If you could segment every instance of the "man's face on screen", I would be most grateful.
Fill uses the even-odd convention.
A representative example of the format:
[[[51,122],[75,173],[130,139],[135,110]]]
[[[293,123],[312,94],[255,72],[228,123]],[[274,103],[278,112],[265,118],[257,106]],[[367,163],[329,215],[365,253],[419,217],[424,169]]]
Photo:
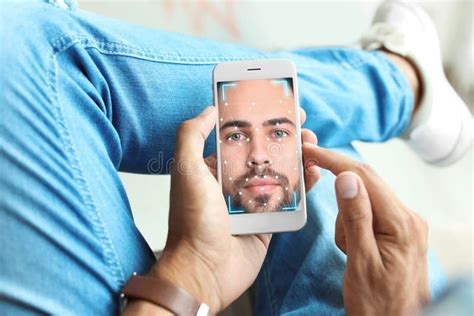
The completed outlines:
[[[294,193],[299,194],[299,172],[297,154],[296,116],[292,89],[286,80],[252,80],[236,82],[224,87],[225,91],[220,88],[219,107],[220,116],[219,120],[222,178],[224,195],[230,198],[234,208],[242,208],[249,212],[269,212],[280,211],[284,206],[293,203]]]

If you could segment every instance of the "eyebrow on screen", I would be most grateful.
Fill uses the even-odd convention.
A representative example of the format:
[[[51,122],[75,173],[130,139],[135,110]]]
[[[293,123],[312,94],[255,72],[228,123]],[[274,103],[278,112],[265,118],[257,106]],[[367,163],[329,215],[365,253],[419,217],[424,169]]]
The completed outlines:
[[[243,128],[247,128],[252,126],[252,124],[251,123],[247,121],[238,120],[234,120],[232,121],[228,121],[226,122],[222,125],[221,126],[219,130],[222,130],[226,128],[232,127]]]
[[[251,122],[239,120],[234,120],[232,121],[228,121],[221,125],[220,130],[219,128],[220,131],[226,128],[232,127],[233,129],[234,127],[241,128],[247,128],[252,126]],[[295,127],[295,125],[292,121],[285,117],[280,117],[282,118],[277,118],[268,120],[263,123],[263,126],[274,126],[278,124],[289,124]]]
[[[282,118],[277,118],[268,120],[262,124],[264,125],[262,126],[271,126],[279,124],[289,124],[295,127],[295,125],[292,121],[285,117],[280,117]]]

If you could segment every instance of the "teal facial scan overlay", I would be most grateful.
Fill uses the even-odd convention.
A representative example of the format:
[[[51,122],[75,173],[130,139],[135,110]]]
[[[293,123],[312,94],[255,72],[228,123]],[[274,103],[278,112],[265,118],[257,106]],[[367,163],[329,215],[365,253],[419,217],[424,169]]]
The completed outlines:
[[[230,195],[227,195],[227,199],[228,213],[230,214],[234,214],[245,213],[245,210],[242,208],[233,208],[232,200]]]
[[[220,83],[220,95],[222,99],[222,101],[226,101],[226,89],[236,87],[238,83],[234,82],[230,82],[226,83]],[[279,79],[275,80],[272,80],[272,83],[278,85],[282,85],[282,86],[284,90],[284,95],[285,97],[289,97],[289,84],[287,79]]]
[[[231,214],[239,214],[246,213],[246,210],[242,208],[234,208],[232,202],[231,196],[227,194],[226,204],[227,202],[228,209],[228,213]],[[297,203],[297,193],[293,191],[293,201],[291,205],[282,206],[281,211],[292,211],[296,210],[298,206]]]
[[[226,101],[226,89],[231,87],[235,87],[237,84],[233,82],[231,83],[227,83],[221,84],[220,89],[221,87],[221,96],[223,101]]]
[[[282,209],[282,211],[292,211],[297,209],[297,197],[296,192],[293,192],[293,204],[290,206],[284,206]]]
[[[273,83],[278,85],[282,85],[284,89],[285,97],[288,97],[289,95],[289,87],[288,80],[283,79],[281,80],[272,80]]]

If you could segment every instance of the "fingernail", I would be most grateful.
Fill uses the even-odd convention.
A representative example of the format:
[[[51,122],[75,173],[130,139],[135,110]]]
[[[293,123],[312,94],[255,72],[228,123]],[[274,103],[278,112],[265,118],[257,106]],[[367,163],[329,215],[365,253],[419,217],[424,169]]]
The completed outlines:
[[[337,178],[336,183],[336,188],[337,192],[341,198],[346,199],[351,199],[356,197],[358,193],[358,185],[356,177],[350,174],[346,174]]]
[[[202,116],[204,116],[211,113],[213,111],[214,107],[215,106],[209,106],[203,110],[200,114]]]

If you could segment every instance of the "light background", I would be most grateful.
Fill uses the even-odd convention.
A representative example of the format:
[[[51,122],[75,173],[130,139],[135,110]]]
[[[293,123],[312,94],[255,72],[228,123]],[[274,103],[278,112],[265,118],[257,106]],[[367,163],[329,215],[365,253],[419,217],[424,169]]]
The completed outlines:
[[[150,27],[202,36],[220,40],[233,41],[266,50],[312,46],[352,44],[368,27],[378,1],[243,1],[207,2],[163,0],[159,1],[79,1],[79,8]],[[437,168],[424,164],[398,139],[382,144],[356,144],[367,161],[372,164],[407,205],[422,214],[430,222],[430,244],[450,278],[472,273],[473,259],[473,149],[456,165],[446,168]],[[421,3],[434,19],[440,33],[444,62],[449,76],[468,103],[473,106],[472,20],[473,12],[473,1],[437,1]],[[121,174],[128,193],[137,225],[153,249],[161,249],[164,245],[167,228],[169,177]]]

